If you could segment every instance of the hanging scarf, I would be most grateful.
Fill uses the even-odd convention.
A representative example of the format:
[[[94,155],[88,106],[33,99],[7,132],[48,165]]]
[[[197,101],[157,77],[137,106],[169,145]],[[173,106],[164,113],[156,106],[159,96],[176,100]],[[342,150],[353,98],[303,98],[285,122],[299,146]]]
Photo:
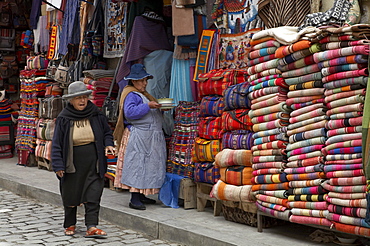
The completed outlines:
[[[128,94],[132,92],[138,92],[144,95],[150,101],[156,101],[157,103],[157,99],[155,98],[146,91],[145,92],[141,92],[131,85],[126,85],[128,86],[125,86],[122,92],[120,97],[119,110],[119,114],[117,122],[115,129],[113,133],[114,138],[117,142],[116,141],[117,149],[121,148],[120,147],[121,141],[124,129],[124,116],[123,107],[124,101]]]

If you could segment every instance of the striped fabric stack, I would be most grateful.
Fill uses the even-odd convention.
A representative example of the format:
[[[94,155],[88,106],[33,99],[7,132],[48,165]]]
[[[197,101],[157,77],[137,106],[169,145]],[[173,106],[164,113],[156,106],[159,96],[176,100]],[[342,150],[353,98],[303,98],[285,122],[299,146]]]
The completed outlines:
[[[251,147],[253,146],[252,131],[252,124],[248,115],[250,108],[250,101],[247,97],[249,88],[249,82],[245,82],[228,87],[224,92],[224,101],[225,107],[222,116],[223,130],[225,131],[222,136],[222,146],[223,150],[216,155],[215,164],[220,170],[220,179],[214,186],[211,195],[219,200],[241,202],[248,202],[250,203],[255,201],[254,195],[251,191],[252,185],[251,181],[252,175],[252,154]],[[240,207],[246,211],[247,206],[243,204]],[[228,205],[225,201],[224,206]],[[255,205],[253,213],[256,209]],[[251,212],[249,208],[247,212]]]
[[[326,219],[327,211],[327,205],[326,200],[327,192],[320,184],[325,181],[325,176],[323,168],[324,160],[321,150],[325,146],[326,136],[325,124],[327,123],[326,108],[324,102],[324,89],[321,80],[321,64],[314,62],[314,54],[320,50],[320,46],[307,40],[300,40],[292,44],[280,47],[275,54],[280,58],[279,67],[286,82],[289,86],[287,105],[293,110],[290,114],[289,124],[287,134],[289,138],[289,142],[286,148],[288,160],[284,171],[287,175],[287,179],[289,182],[289,188],[286,193],[289,201],[288,206],[291,210],[292,214],[289,219],[292,222],[304,224],[312,224],[324,226],[330,226],[331,222]]]
[[[114,76],[115,70],[106,70],[96,69],[94,70],[87,70],[83,71],[85,77],[84,77],[83,81],[86,85],[88,90],[92,90],[92,95],[91,93],[90,99],[96,106],[101,107],[102,107],[104,100],[107,96],[109,92],[109,89],[113,80]],[[116,99],[118,92],[118,85],[116,82],[115,84],[112,91],[112,99]]]
[[[327,134],[326,146],[322,151],[326,160],[324,170],[328,180],[322,186],[329,191],[327,198],[329,215],[326,217],[334,224],[336,229],[344,232],[368,235],[370,226],[365,221],[367,205],[365,196],[366,188],[366,179],[364,175],[362,161],[362,119],[366,85],[368,78],[367,64],[369,51],[369,41],[365,39],[358,39],[352,31],[353,27],[323,29],[324,34],[329,35],[319,41],[322,52],[314,54],[314,62],[322,64],[323,85],[325,89],[325,102],[328,109],[326,115],[330,118],[326,126]],[[370,32],[369,25],[368,27],[360,30]]]
[[[199,111],[199,102],[192,102],[180,101],[178,105],[175,109],[175,119],[174,130],[169,143],[168,156],[167,168],[166,172],[175,174],[186,177],[193,178],[194,174],[194,165],[192,162],[192,152],[194,144],[195,139],[198,135]]]
[[[278,64],[278,60],[274,55],[280,44],[271,37],[262,37],[251,41],[251,51],[248,55],[250,60],[248,63],[248,72],[249,76],[248,81],[250,85],[248,97],[251,102],[251,108],[249,115],[253,124],[254,140],[254,145],[251,149],[253,153],[253,167],[252,189],[255,193],[257,201],[256,204],[259,210],[275,217],[287,220],[290,214],[287,205],[287,200],[284,194],[288,187],[288,183],[286,178],[286,174],[281,171],[286,161],[285,151],[287,140],[285,132],[289,117],[289,110],[286,105],[287,93],[288,89],[277,68]]]
[[[13,157],[14,134],[14,130],[13,128],[11,115],[13,110],[11,107],[13,102],[9,99],[3,99],[0,103],[0,159]]]

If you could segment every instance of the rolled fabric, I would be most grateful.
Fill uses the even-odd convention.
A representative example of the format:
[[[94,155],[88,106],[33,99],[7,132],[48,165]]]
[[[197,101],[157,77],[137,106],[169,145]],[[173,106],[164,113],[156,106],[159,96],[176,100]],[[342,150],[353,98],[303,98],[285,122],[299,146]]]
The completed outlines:
[[[313,153],[317,151],[320,151],[321,153],[321,149],[326,145],[311,145],[313,146],[309,146],[296,149],[292,150],[287,152],[287,156],[289,161],[294,160],[289,158],[296,155],[300,155],[309,153]],[[321,156],[319,155],[313,155],[316,156]]]
[[[268,54],[268,55],[260,57],[258,57],[248,61],[247,63],[247,67],[251,67],[264,62],[272,60],[276,58],[275,54]],[[265,48],[267,48],[266,46]]]
[[[254,163],[252,166],[252,167],[254,170],[265,169],[274,169],[272,168],[282,169],[283,167],[284,162],[264,162],[262,163]]]
[[[250,75],[262,72],[262,71],[267,70],[272,68],[276,68],[278,65],[278,58],[271,60],[258,64],[255,65],[248,68],[247,69],[248,74]]]
[[[277,120],[273,120],[273,121],[256,124],[253,125],[252,128],[254,132],[262,131],[266,130],[270,130],[276,128],[287,126],[289,123],[288,121],[280,119],[275,119]]]
[[[289,113],[290,111],[288,107],[285,102],[281,102],[281,103],[264,108],[257,109],[253,110],[249,110],[248,114],[250,118],[261,116],[273,113],[280,112]]]
[[[283,57],[280,59],[279,60],[279,66],[283,66],[298,60],[311,55],[316,52],[319,52],[320,50],[320,45],[318,44],[312,44],[310,47],[305,49],[296,51]]]
[[[281,74],[281,71],[279,69],[275,68],[270,68],[272,69],[265,70],[261,72],[253,74],[254,75],[250,75],[247,81],[249,82],[257,79],[260,78],[270,75],[279,74]]]
[[[265,56],[273,54],[277,55],[275,53],[278,48],[279,47],[268,47],[256,50],[250,51],[248,54],[248,58],[253,60],[254,59]]]
[[[215,157],[215,165],[219,166],[220,167],[237,166],[239,165],[251,167],[252,165],[252,151],[250,150],[238,150],[228,149],[224,149],[217,153]]]
[[[279,198],[285,199],[288,197],[285,195],[286,191],[284,190],[259,190],[255,192],[254,191],[255,195],[260,194],[268,195],[269,196],[273,196]]]
[[[336,160],[328,161],[330,160],[325,161],[326,166],[327,165],[336,164],[360,164],[358,163],[362,164],[362,158],[358,158],[358,159],[341,160]]]
[[[318,108],[306,113],[303,113],[295,117],[291,117],[289,118],[289,122],[293,124],[294,123],[301,122],[305,120],[312,119],[312,118],[324,115],[326,115],[326,108]]]
[[[355,77],[343,79],[333,81],[322,84],[325,89],[331,89],[338,88],[350,85],[359,85],[363,87],[365,87],[367,82],[367,77],[365,76],[361,76],[359,77]]]
[[[363,167],[362,163],[357,163],[359,164],[326,164],[324,167],[324,172],[326,173],[330,172],[335,171],[349,170],[362,169]]]
[[[370,45],[369,40],[363,39],[361,40],[356,40],[352,41],[348,40],[344,41],[339,41],[324,43],[320,45],[321,50],[324,51],[324,50],[337,49],[354,46],[361,45]]]
[[[277,86],[273,86],[275,87],[269,87],[257,90],[258,91],[254,91],[248,94],[248,98],[251,100],[270,94],[277,93],[286,93],[287,91],[287,89]]]
[[[251,48],[251,50],[258,50],[263,48],[274,47],[280,47],[281,45],[280,43],[275,40],[267,40],[267,41],[254,45]]]
[[[281,205],[285,207],[287,207],[288,199],[277,198],[277,197],[265,195],[263,194],[257,194],[256,197],[256,199],[261,201],[277,204]]]
[[[258,145],[256,145],[252,146],[251,151],[263,150],[272,149],[285,149],[287,144],[287,142],[279,140],[275,141]]]
[[[349,170],[339,171],[325,172],[326,177],[329,178],[349,177],[356,177],[363,176],[364,174],[363,169],[357,169],[355,170]]]
[[[261,37],[253,39],[252,38],[249,42],[252,47],[253,47],[259,44],[272,40],[272,41],[276,41],[273,37],[269,36],[261,36]]]
[[[289,217],[289,221],[294,223],[305,224],[312,224],[322,226],[330,227],[332,226],[332,222],[329,220],[325,218],[312,217],[306,216],[292,215]]]
[[[285,46],[281,46],[277,49],[275,53],[276,57],[281,58],[282,58],[297,51],[306,49],[310,47],[311,45],[311,41],[305,40],[300,40],[290,45]]]
[[[274,75],[270,75],[256,79],[257,80],[250,81],[250,85],[252,85],[253,86],[265,81],[271,80],[274,79],[279,78],[282,76],[279,74],[272,74]]]
[[[254,110],[271,106],[278,104],[281,102],[286,102],[284,101],[288,98],[284,95],[285,96],[276,95],[276,96],[264,101],[259,102],[251,105],[251,109]]]
[[[318,157],[307,158],[307,159],[291,161],[285,164],[286,168],[293,167],[299,167],[310,166],[315,165],[320,163],[324,163],[323,158],[320,156],[316,156]]]
[[[325,127],[329,130],[338,128],[356,126],[361,126],[362,124],[362,116],[360,117],[352,118],[348,119],[330,120],[327,123]]]
[[[317,73],[313,73],[304,75],[291,78],[285,78],[285,81],[287,85],[293,85],[305,82],[316,80],[321,80],[323,76],[322,76],[321,72],[315,72]]]
[[[356,90],[363,89],[367,86],[364,86],[360,84],[356,84],[352,85],[347,85],[340,87],[329,89],[326,90],[324,94],[326,95],[324,96],[329,96],[337,93],[346,92]]]
[[[323,170],[323,164],[315,164],[317,165],[304,167],[288,168],[284,169],[284,172],[288,174],[298,174],[307,173],[318,172],[322,172]]]
[[[288,181],[306,180],[310,180],[322,178],[325,178],[325,173],[323,172],[315,172],[313,173],[295,174],[287,174],[286,177]]]
[[[347,200],[354,199],[361,199],[366,198],[366,193],[345,193],[333,192],[329,192],[328,195],[329,197],[343,199],[349,199]],[[334,206],[333,204],[332,206]]]
[[[362,146],[356,146],[354,147],[349,147],[337,148],[327,151],[328,154],[349,154],[358,153],[362,153]]]
[[[312,209],[325,210],[328,208],[328,204],[326,201],[318,202],[298,201],[289,201],[288,203],[288,207],[291,208],[295,208]]]
[[[239,201],[250,202],[254,202],[255,198],[252,192],[251,191],[252,186],[250,185],[236,186],[227,184],[221,180],[218,180],[218,181],[213,187],[211,191],[211,196],[217,198],[218,200]]]
[[[367,76],[369,75],[368,70],[367,68],[363,68],[363,69],[347,71],[336,73],[326,76],[323,77],[322,80],[323,83],[327,83],[333,81],[349,78],[363,76]]]
[[[369,46],[367,45],[358,45],[360,46],[355,46],[338,49],[323,51],[318,53],[314,53],[313,56],[316,63],[323,61],[332,59],[340,57],[358,54],[368,55],[369,53]]]
[[[320,99],[326,97],[323,95],[317,95],[313,96],[307,96],[296,98],[289,98],[286,100],[286,104],[288,107],[293,104],[298,103],[308,102],[313,100]]]
[[[321,66],[324,68],[328,68],[334,66],[349,64],[366,64],[367,62],[367,56],[365,55],[361,55],[361,54],[359,55],[352,55],[340,57],[323,61],[320,62]]]
[[[327,194],[322,194],[318,195],[292,195],[288,196],[288,200],[291,201],[301,201],[318,202],[325,201],[327,197]]]
[[[265,150],[259,150],[253,151],[253,156],[263,156],[280,155],[284,155],[285,153],[286,152],[282,149],[269,149]]]
[[[277,96],[285,95],[286,96],[285,94],[275,93],[271,94],[264,95],[262,96],[251,100],[251,104],[254,104],[265,101],[266,100],[273,98]]]
[[[311,65],[306,66],[308,67],[304,67],[292,70],[284,71],[282,72],[281,76],[284,78],[288,78],[300,76],[306,75],[312,73],[318,72],[321,71],[321,66],[318,64],[313,64]]]
[[[311,152],[302,154],[289,156],[287,160],[288,160],[288,162],[299,160],[303,158],[305,159],[310,158],[316,157],[323,156],[322,152],[320,151],[315,151]]]
[[[330,102],[325,105],[329,108],[327,109],[331,109],[347,105],[352,104],[360,103],[364,103],[365,98],[364,97],[363,95],[355,95],[350,97],[338,99]]]
[[[349,160],[353,159],[362,158],[362,153],[356,153],[352,154],[335,154],[331,155],[331,154],[326,155],[326,160],[330,161],[333,160]]]
[[[343,134],[356,133],[361,133],[362,131],[362,127],[360,124],[359,126],[355,126],[343,127],[335,129],[329,130],[327,132],[327,136],[328,138],[334,136]]]
[[[254,176],[269,174],[278,174],[282,173],[282,169],[276,168],[265,168],[267,169],[262,169],[254,170],[252,173],[253,177]],[[252,167],[253,169],[253,164]]]
[[[322,68],[321,71],[325,79],[326,76],[333,75],[338,73],[351,71],[358,70],[368,67],[367,66],[366,64],[342,64],[344,65],[339,65],[335,66],[327,67]]]
[[[324,95],[325,88],[313,88],[311,89],[300,90],[294,91],[289,91],[287,95],[289,98],[300,97],[311,96],[320,95]]]
[[[313,179],[315,180],[311,180],[295,181],[291,181],[289,182],[289,186],[292,188],[303,188],[307,187],[318,186],[322,184],[325,180],[326,179]]]
[[[311,111],[319,108],[325,108],[325,105],[322,103],[315,103],[317,104],[308,105],[308,106],[293,110],[290,114],[290,117],[295,117],[300,115]]]
[[[336,198],[326,197],[327,202],[331,203],[331,204],[343,206],[348,207],[356,207],[367,208],[367,204],[366,199],[348,199],[348,200]]]
[[[292,212],[293,215],[303,216],[316,217],[326,218],[326,216],[329,212],[330,211],[324,210],[320,210],[306,209],[296,208],[292,208],[291,212]]]
[[[287,182],[286,175],[288,174],[282,173],[278,174],[268,174],[256,176],[251,179],[253,185],[256,184],[267,184],[282,183]]]
[[[333,221],[334,227],[336,230],[347,233],[363,236],[370,236],[370,229],[365,227],[360,226],[350,225],[342,223],[336,222]]]
[[[324,116],[320,116],[305,120],[304,121],[295,123],[288,125],[288,130],[293,130],[297,128],[312,124],[318,122],[325,120],[329,120],[330,119],[329,116],[323,115]]]
[[[300,90],[304,89],[319,88],[323,87],[323,83],[320,81],[307,81],[309,82],[304,82],[299,84],[291,85],[289,87],[289,91]]]
[[[360,95],[365,96],[366,92],[366,90],[364,89],[357,89],[359,90],[354,90],[342,92],[337,93],[329,95],[328,96],[325,90],[325,103],[328,103],[336,100],[353,96],[358,95]]]
[[[293,144],[294,142],[305,140],[317,137],[326,137],[326,129],[324,128],[317,128],[319,129],[315,129],[308,131],[299,133],[289,136],[289,143]],[[311,150],[318,150],[315,146],[315,148]]]
[[[352,41],[357,40],[352,36],[347,34],[345,35],[330,35],[325,37],[320,40],[319,41],[320,44],[332,42],[345,41]]]
[[[291,215],[291,214],[290,210],[286,210],[282,212],[277,210],[265,207],[258,203],[256,203],[258,210],[263,212],[264,213],[268,214],[276,218],[284,220],[288,220]]]
[[[366,209],[362,208],[354,208],[344,207],[337,205],[330,204],[328,208],[328,210],[331,214],[339,216],[345,216],[359,218],[365,218],[366,214]]]
[[[264,184],[256,184],[252,185],[252,191],[265,190],[271,191],[278,190],[284,190],[288,189],[289,185],[289,183],[288,182],[284,182],[282,183]]]
[[[330,119],[332,120],[343,119],[354,118],[358,117],[363,116],[363,111],[358,111],[356,112],[350,112],[334,114],[330,115]]]
[[[352,133],[350,134],[344,134],[332,136],[327,139],[325,143],[327,145],[333,144],[334,143],[348,141],[352,140],[361,139],[362,137],[362,133]]]
[[[339,107],[333,108],[327,111],[326,114],[329,116],[336,114],[351,112],[358,112],[363,111],[364,105],[363,103],[357,103],[353,104],[350,104],[343,107]]]
[[[288,136],[287,138],[286,134],[280,133],[279,134],[271,135],[263,137],[259,137],[255,138],[253,144],[256,145],[257,145],[261,144],[275,141],[279,140],[284,141],[288,141]]]
[[[287,210],[287,207],[281,205],[275,204],[277,203],[272,203],[259,200],[257,200],[256,203],[266,208],[272,209],[275,210],[280,211],[282,212]]]
[[[309,56],[302,58],[286,65],[282,66],[278,66],[278,69],[281,71],[286,71],[298,69],[303,67],[311,65],[316,63],[314,59],[313,55],[309,55]]]
[[[341,178],[332,178],[329,180],[329,184],[333,186],[344,186],[361,185],[365,185],[366,183],[366,179],[364,176],[360,176],[358,177],[348,177],[344,178],[340,177]]]
[[[289,119],[289,114],[284,112],[275,112],[270,114],[259,116],[252,118],[251,121],[254,124],[256,124],[271,121],[278,119],[280,119],[284,121],[288,121]]]
[[[289,151],[295,149],[309,146],[314,145],[318,145],[325,144],[326,137],[316,137],[314,138],[313,138],[296,142],[295,142],[291,144],[290,143],[286,146],[286,150]]]
[[[342,142],[333,143],[333,144],[326,145],[324,149],[326,149],[325,150],[327,154],[327,151],[338,148],[353,147],[363,146],[362,145],[362,139],[353,139],[355,140],[350,140]]]

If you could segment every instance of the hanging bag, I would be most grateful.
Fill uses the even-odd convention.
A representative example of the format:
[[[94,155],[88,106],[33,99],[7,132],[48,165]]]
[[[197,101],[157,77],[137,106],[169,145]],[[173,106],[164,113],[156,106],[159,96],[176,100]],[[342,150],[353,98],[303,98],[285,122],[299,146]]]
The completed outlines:
[[[56,70],[54,80],[58,82],[62,88],[67,88],[70,82],[69,79],[68,75],[68,71],[70,66],[67,58],[68,54],[68,52],[61,60]]]

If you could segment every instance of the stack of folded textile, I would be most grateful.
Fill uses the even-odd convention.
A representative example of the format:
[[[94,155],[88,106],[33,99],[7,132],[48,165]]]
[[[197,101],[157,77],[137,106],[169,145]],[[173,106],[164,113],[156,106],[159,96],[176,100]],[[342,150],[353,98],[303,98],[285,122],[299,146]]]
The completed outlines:
[[[321,149],[325,147],[326,135],[325,123],[327,123],[326,108],[324,102],[324,90],[321,80],[321,64],[315,62],[314,56],[320,49],[319,44],[314,44],[307,40],[299,40],[293,44],[280,47],[275,54],[280,58],[279,63],[279,69],[283,72],[282,75],[289,87],[288,98],[286,102],[292,110],[290,114],[289,124],[287,134],[289,138],[289,142],[286,148],[288,160],[284,173],[287,173],[287,179],[289,182],[289,188],[286,193],[289,201],[288,204],[292,214],[289,219],[292,222],[304,224],[313,224],[326,226],[330,226],[331,222],[326,217],[327,213],[327,205],[326,201],[327,191],[320,185],[325,179],[323,167],[324,158]]]
[[[249,53],[248,72],[249,76],[248,81],[250,85],[248,97],[251,102],[251,109],[249,112],[249,116],[253,125],[253,131],[254,145],[251,149],[253,154],[253,167],[252,189],[254,192],[257,200],[256,204],[259,210],[275,217],[287,220],[290,214],[287,205],[287,200],[284,194],[288,187],[286,176],[282,171],[283,166],[286,161],[285,150],[287,139],[285,134],[289,116],[289,110],[285,102],[287,98],[287,86],[281,76],[281,71],[277,68],[278,64],[278,60],[275,55],[276,50],[280,47],[280,43],[276,41],[273,37],[260,35],[257,33],[252,38],[251,43],[251,52]]]
[[[0,103],[0,159],[7,158],[12,158],[13,156],[14,135],[13,132],[14,131],[12,123],[12,113],[13,109],[11,107],[13,102],[9,99],[3,99]]]
[[[370,25],[356,25],[347,27],[322,29],[328,36],[319,40],[321,51],[313,55],[316,63],[322,64],[323,85],[325,89],[325,102],[328,110],[325,115],[330,118],[326,125],[327,135],[326,146],[322,150],[326,160],[324,168],[326,176],[329,180],[324,183],[323,187],[329,191],[326,201],[329,205],[327,218],[334,224],[336,229],[345,232],[370,236],[369,224],[365,221],[367,209],[366,192],[366,180],[363,169],[362,139],[363,110],[366,91],[366,84],[368,80],[368,69],[369,42],[366,36],[357,36],[357,32],[360,28],[362,33],[369,33]]]
[[[96,106],[101,107],[102,107],[104,100],[107,96],[109,92],[110,87],[114,77],[115,70],[108,70],[96,69],[94,70],[87,70],[83,71],[84,75],[84,77],[83,81],[86,85],[89,90],[92,90],[92,93],[90,99]],[[118,92],[118,84],[114,84],[113,87],[111,96],[114,100],[117,96]]]
[[[192,102],[180,101],[175,110],[175,121],[174,130],[171,138],[169,142],[168,157],[167,168],[167,172],[179,175],[186,177],[193,178],[194,174],[194,165],[192,162],[192,153],[195,139],[198,135],[199,111],[199,102]]]

